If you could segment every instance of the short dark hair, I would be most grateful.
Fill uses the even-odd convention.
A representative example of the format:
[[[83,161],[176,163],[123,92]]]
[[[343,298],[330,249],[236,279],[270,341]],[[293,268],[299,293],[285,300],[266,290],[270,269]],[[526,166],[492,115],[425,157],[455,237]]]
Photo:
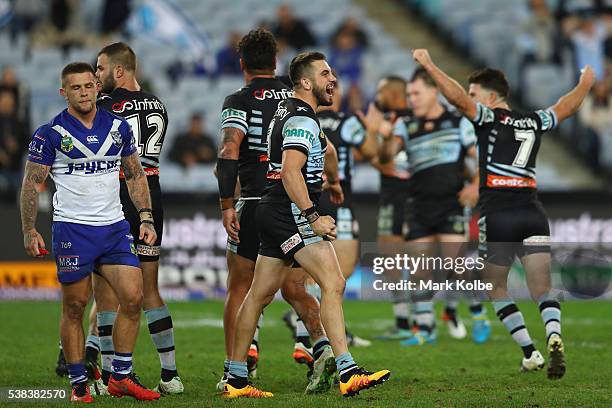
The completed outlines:
[[[237,47],[237,51],[243,61],[245,69],[249,71],[274,70],[276,66],[277,43],[273,34],[267,30],[263,29],[250,30],[251,31],[242,37]]]
[[[90,63],[84,62],[73,62],[68,64],[62,69],[61,74],[61,81],[62,87],[65,86],[65,80],[67,76],[71,74],[91,72],[95,77],[95,71]]]
[[[471,74],[468,79],[468,84],[477,84],[484,88],[489,89],[497,93],[501,98],[507,98],[509,94],[509,84],[505,75],[502,71],[491,68],[485,68],[476,71]]]
[[[419,79],[421,79],[427,86],[437,88],[437,85],[433,79],[430,75],[424,68],[420,67],[416,69],[415,70],[412,75],[410,81],[411,84]]]
[[[324,54],[320,52],[314,52],[303,52],[294,57],[291,62],[289,68],[289,76],[294,86],[299,86],[300,79],[304,77],[310,68],[310,66],[314,61],[327,60]]]
[[[134,52],[130,46],[123,42],[118,42],[111,44],[104,47],[99,51],[98,56],[103,54],[108,57],[112,64],[116,65],[120,65],[128,71],[132,72],[136,72],[137,63],[136,56]]]

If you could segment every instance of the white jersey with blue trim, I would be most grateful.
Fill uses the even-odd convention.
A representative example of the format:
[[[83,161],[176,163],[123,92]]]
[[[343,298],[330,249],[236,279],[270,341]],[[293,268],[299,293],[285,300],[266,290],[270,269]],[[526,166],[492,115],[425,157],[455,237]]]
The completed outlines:
[[[59,221],[96,226],[110,225],[124,219],[119,193],[119,173],[122,157],[128,156],[136,152],[133,134],[127,120],[101,109],[97,110],[91,130],[65,109],[50,122],[37,129],[29,146],[28,160],[35,163],[51,166],[50,175],[57,187],[53,199],[53,222]]]

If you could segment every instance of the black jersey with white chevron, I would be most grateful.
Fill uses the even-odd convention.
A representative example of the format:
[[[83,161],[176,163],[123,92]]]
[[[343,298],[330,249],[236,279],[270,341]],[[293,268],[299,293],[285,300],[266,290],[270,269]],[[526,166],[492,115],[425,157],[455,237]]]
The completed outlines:
[[[491,211],[525,204],[537,200],[536,165],[536,159],[543,133],[552,129],[557,126],[557,117],[553,110],[540,110],[525,114],[501,108],[491,109],[481,104],[477,104],[477,112],[473,122],[475,128],[479,150],[480,190],[480,203],[481,211],[484,215]]]
[[[317,204],[321,192],[325,153],[327,148],[327,142],[325,134],[321,130],[320,125],[317,117],[311,106],[302,100],[292,97],[280,103],[268,130],[269,165],[267,175],[268,182],[262,200],[278,202],[291,201],[281,181],[281,172],[283,151],[289,149],[301,151],[307,159],[301,169],[302,174],[306,183],[311,200]]]
[[[222,121],[221,128],[235,128],[241,130],[245,135],[240,147],[238,163],[238,170],[241,189],[241,197],[260,197],[266,184],[266,174],[268,167],[268,148],[266,134],[271,120],[280,102],[293,94],[292,90],[278,78],[264,77],[255,77],[252,81],[237,91],[226,97],[222,110]]]
[[[165,107],[159,98],[152,94],[144,91],[131,91],[124,88],[117,88],[113,92],[98,99],[97,106],[113,113],[126,119],[131,126],[142,165],[148,174],[157,174],[159,166],[159,160],[168,124],[168,115]],[[155,170],[150,173],[148,169]]]

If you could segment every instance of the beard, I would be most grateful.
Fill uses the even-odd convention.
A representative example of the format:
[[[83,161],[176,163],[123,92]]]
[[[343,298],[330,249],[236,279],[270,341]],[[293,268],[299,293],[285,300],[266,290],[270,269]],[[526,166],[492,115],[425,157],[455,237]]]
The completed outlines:
[[[313,90],[313,94],[315,97],[319,106],[331,106],[333,103],[333,98],[327,93],[326,88],[327,87],[314,87]]]
[[[115,81],[113,76],[109,75],[103,82],[101,80],[101,93],[106,94],[110,94],[116,87],[116,81]]]

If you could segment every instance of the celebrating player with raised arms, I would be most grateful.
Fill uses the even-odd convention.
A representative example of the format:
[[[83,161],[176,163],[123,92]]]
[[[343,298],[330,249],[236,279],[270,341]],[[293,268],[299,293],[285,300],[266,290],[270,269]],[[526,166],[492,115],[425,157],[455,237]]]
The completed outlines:
[[[547,109],[523,114],[510,109],[507,101],[509,86],[504,74],[500,71],[488,68],[473,73],[469,79],[469,94],[455,81],[434,64],[426,49],[416,49],[412,55],[431,76],[446,99],[474,124],[479,148],[480,189],[479,252],[486,261],[484,275],[495,286],[489,293],[496,313],[525,354],[520,367],[526,372],[544,368],[545,360],[534,346],[521,313],[507,292],[507,276],[515,256],[519,257],[526,271],[527,281],[532,298],[537,301],[545,327],[549,354],[548,377],[552,379],[561,378],[565,372],[564,344],[561,337],[561,316],[560,303],[551,291],[550,256],[550,233],[547,217],[537,196],[535,172],[536,157],[540,146],[542,135],[576,112],[595,81],[594,71],[588,66],[583,69],[577,86]]]

